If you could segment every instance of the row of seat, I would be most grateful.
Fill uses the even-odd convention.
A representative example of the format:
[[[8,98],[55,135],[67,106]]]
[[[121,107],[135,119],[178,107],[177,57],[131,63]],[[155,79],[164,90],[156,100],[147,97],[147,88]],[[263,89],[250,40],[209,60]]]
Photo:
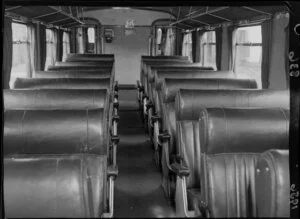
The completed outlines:
[[[118,139],[118,85],[114,80],[114,55],[78,54],[69,54],[66,61],[49,67],[49,71],[37,72],[34,78],[17,78],[13,85],[13,89],[4,90],[4,137],[3,141],[4,161],[4,196],[5,216],[11,217],[113,217],[114,182],[118,174],[118,169],[116,159]]]
[[[145,120],[145,125],[148,130],[154,146],[156,163],[161,167],[163,179],[162,184],[167,196],[175,203],[177,215],[183,217],[289,217],[289,182],[288,149],[289,117],[289,92],[285,90],[258,90],[256,81],[247,79],[238,79],[232,71],[213,71],[206,68],[195,70],[195,64],[183,63],[184,57],[142,57],[141,66],[141,82],[138,82],[138,96]],[[173,60],[167,62],[160,60]]]

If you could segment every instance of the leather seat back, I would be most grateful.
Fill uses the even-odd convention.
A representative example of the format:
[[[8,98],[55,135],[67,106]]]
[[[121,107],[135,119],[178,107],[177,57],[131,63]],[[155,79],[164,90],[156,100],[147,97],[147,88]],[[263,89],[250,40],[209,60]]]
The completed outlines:
[[[95,71],[54,71],[36,71],[35,74],[35,78],[108,78],[112,77],[112,74],[110,72],[106,72],[102,71],[103,72]]]
[[[277,107],[285,109],[289,109],[289,90],[260,90],[256,89],[234,90],[202,90],[180,89],[177,93],[175,99],[176,112],[176,116],[177,120],[193,120],[199,118],[199,110],[203,108],[220,107],[264,107],[268,108]]]
[[[169,78],[165,78],[161,87],[161,93],[163,102],[171,101],[175,101],[175,96],[179,89],[201,89],[205,90],[218,89],[218,90],[223,89],[256,89],[257,85],[255,80],[245,79],[236,79],[214,78],[199,78],[195,79],[187,78],[181,79]],[[156,86],[157,90],[159,90],[159,86]]]
[[[4,115],[4,131],[3,146],[4,155],[15,154],[63,154],[86,153],[94,153],[103,155],[107,155],[108,145],[107,113],[105,113],[105,109],[67,110],[5,110]]]
[[[16,89],[20,88],[35,89],[106,89],[110,90],[111,88],[111,79],[108,78],[102,79],[80,78],[82,79],[72,78],[16,78],[15,83],[14,81],[13,88]]]
[[[101,216],[106,210],[106,184],[107,176],[106,172],[107,166],[107,156],[87,154],[74,154],[72,155],[20,155],[6,156],[3,161],[4,167],[3,191],[4,193],[4,208],[6,217],[11,218],[88,218]]]
[[[91,68],[92,67],[99,67],[112,66],[114,62],[115,61],[111,60],[109,61],[80,61],[74,62],[76,61],[70,62],[55,62],[55,66],[72,66],[76,67],[79,66],[83,66]]]
[[[290,197],[290,184],[289,161],[289,150],[270,150],[265,152],[259,156],[257,161],[255,175],[255,180],[257,207],[257,217],[290,217],[290,207],[289,203]]]
[[[258,156],[263,152],[270,149],[287,149],[289,140],[288,136],[289,132],[289,111],[280,109],[271,108],[267,109],[257,108],[208,108],[200,111],[199,128],[200,149],[201,157],[197,159],[198,167],[200,162],[201,171],[198,172],[200,180],[200,186],[202,197],[207,205],[211,217],[257,217],[257,212],[255,190],[255,166]]]
[[[106,89],[100,90],[86,90],[64,89],[57,90],[53,89],[29,90],[19,90],[17,89],[13,90],[3,89],[4,107],[6,110],[11,109],[43,109],[47,110],[52,109],[86,109],[105,108],[109,108],[110,99],[108,93]]]
[[[69,70],[76,71],[88,70],[99,71],[112,71],[112,66],[56,66],[52,65],[54,66],[48,66],[47,71],[67,71],[65,70],[71,71]]]

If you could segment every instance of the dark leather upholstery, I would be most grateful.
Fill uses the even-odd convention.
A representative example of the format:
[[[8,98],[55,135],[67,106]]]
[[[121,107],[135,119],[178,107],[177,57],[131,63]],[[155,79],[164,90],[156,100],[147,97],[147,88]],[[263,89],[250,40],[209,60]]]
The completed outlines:
[[[84,154],[75,154],[73,155],[20,155],[6,156],[3,161],[4,165],[4,177],[3,182],[5,217],[10,218],[83,218],[100,217],[105,210],[106,206],[105,197],[107,174],[106,176],[107,162],[107,156]]]
[[[76,61],[70,62],[57,62],[56,61],[55,66],[71,66],[78,67],[76,66],[93,67],[112,66],[114,62],[113,60],[111,61],[82,61],[84,62],[80,61],[74,62]]]
[[[176,112],[176,116],[177,120],[191,120],[198,119],[199,115],[199,109],[206,107],[208,108],[213,107],[266,107],[278,107],[286,109],[289,109],[289,104],[290,96],[288,90],[258,90],[254,89],[246,90],[201,90],[181,89],[177,92],[175,100]]]
[[[15,83],[14,81],[13,87],[14,89],[19,88],[41,89],[110,89],[111,87],[111,80],[108,78],[102,79],[80,78],[82,79],[72,78],[16,78]]]
[[[85,110],[6,110],[4,113],[4,125],[3,150],[5,155],[12,154],[62,154],[85,153],[107,154],[108,144],[107,114],[104,109],[94,109],[90,110]]]
[[[211,154],[232,152],[230,153],[243,152],[263,152],[269,149],[271,144],[273,148],[284,149],[288,146],[289,126],[289,111],[278,108],[278,109],[271,108],[267,109],[259,108],[206,108],[208,109],[201,110],[199,114],[199,128],[201,153]]]
[[[114,54],[82,54],[70,53],[72,54],[68,54],[66,60],[64,61],[69,62],[79,62],[77,61],[83,62],[88,61],[86,62],[95,61],[114,61],[115,57],[114,58]]]
[[[290,207],[289,203],[290,199],[290,191],[289,158],[289,150],[269,150],[259,156],[257,162],[256,166],[255,179],[256,192],[257,208],[257,217],[290,217]]]
[[[174,78],[165,78],[162,84],[161,89],[161,93],[163,102],[170,101],[175,101],[175,96],[179,89],[201,89],[205,90],[210,89],[239,89],[237,88],[244,89],[253,89],[257,88],[257,85],[255,80],[245,79],[236,79],[214,78],[199,78],[195,79],[187,78],[182,79]],[[159,90],[160,86],[158,85],[156,86],[157,90]]]
[[[85,70],[102,71],[112,71],[112,66],[81,66],[48,66],[47,70],[52,71],[64,71],[68,70],[79,71]]]
[[[35,78],[108,78],[112,77],[112,74],[109,72],[91,71],[50,71],[36,71],[35,74]]]
[[[104,108],[108,108],[110,100],[108,94],[107,89],[101,90],[86,90],[64,89],[57,90],[53,89],[29,90],[19,90],[17,89],[13,90],[3,89],[4,107],[6,110],[11,109],[71,109],[87,109]]]
[[[273,148],[278,149],[288,149],[289,117],[289,112],[281,109],[241,108],[208,108],[200,111],[199,128],[199,133],[201,157],[197,159],[196,163],[201,162],[200,179],[200,186],[202,199],[208,205],[208,209],[211,217],[253,217],[257,216],[255,190],[255,164],[260,153]]]

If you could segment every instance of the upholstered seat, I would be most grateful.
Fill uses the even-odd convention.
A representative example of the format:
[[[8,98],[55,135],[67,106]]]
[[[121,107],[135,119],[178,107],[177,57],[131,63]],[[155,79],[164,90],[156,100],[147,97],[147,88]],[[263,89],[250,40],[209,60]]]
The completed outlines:
[[[290,217],[290,182],[289,159],[289,150],[269,150],[262,154],[258,157],[256,165],[255,178],[257,210],[257,217]]]
[[[15,83],[14,81],[13,88],[15,89],[19,88],[36,89],[107,89],[111,90],[111,85],[112,83],[110,78],[99,79],[85,78],[79,78],[81,79],[73,78],[16,78]]]
[[[102,155],[86,154],[60,155],[51,154],[53,155],[17,155],[5,156],[3,161],[4,171],[3,185],[4,201],[4,210],[7,218],[100,218],[107,210],[107,188],[108,172],[107,157]]]
[[[182,166],[188,167],[190,175],[186,178],[186,189],[200,189],[201,193],[200,200],[198,204],[200,210],[212,217],[253,217],[257,216],[255,190],[255,166],[258,156],[263,152],[270,149],[288,149],[289,118],[289,111],[278,108],[207,108],[199,111],[199,125],[183,125],[185,121],[179,121],[181,134],[179,142],[181,142],[180,158],[182,156]],[[195,143],[184,144],[190,141]],[[197,137],[197,127],[199,131]]]
[[[100,71],[86,71],[82,70],[82,71],[41,71],[36,71],[35,74],[35,78],[108,78],[112,77],[112,74],[110,72]]]
[[[102,108],[103,109],[79,110],[5,110],[4,115],[4,124],[3,149],[4,155],[17,154],[63,154],[86,153],[92,153],[104,155],[107,155],[109,144],[109,133],[107,127],[107,115],[106,110]]]

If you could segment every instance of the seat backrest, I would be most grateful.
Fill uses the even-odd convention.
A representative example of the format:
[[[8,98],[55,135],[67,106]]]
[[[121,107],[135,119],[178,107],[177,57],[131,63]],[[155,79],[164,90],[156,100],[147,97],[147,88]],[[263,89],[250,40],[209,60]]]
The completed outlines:
[[[110,60],[106,61],[80,61],[74,62],[76,61],[70,62],[55,62],[55,66],[72,66],[76,67],[78,66],[93,67],[112,66],[114,62],[113,60]]]
[[[108,78],[112,77],[112,73],[109,72],[99,71],[60,71],[36,71],[34,77],[37,78]]]
[[[62,154],[85,153],[94,153],[102,155],[107,155],[109,138],[108,140],[107,110],[102,108],[103,109],[69,110],[4,110],[4,124],[3,147],[4,155],[15,154]]]
[[[179,89],[175,97],[176,115],[177,120],[194,120],[199,118],[199,110],[203,108],[222,107],[263,107],[268,108],[277,107],[289,110],[289,90],[271,90],[267,89],[263,90],[254,89],[236,90],[201,90],[183,89]]]
[[[257,217],[271,217],[273,218],[278,217],[290,217],[290,207],[289,203],[290,197],[290,184],[289,161],[289,150],[270,150],[265,152],[259,156],[257,161],[255,175],[256,196],[257,206]]]
[[[218,90],[223,89],[256,89],[257,85],[255,80],[245,79],[238,79],[216,78],[186,78],[182,79],[174,78],[165,78],[161,87],[161,93],[163,102],[174,101],[175,101],[175,96],[179,89],[201,89],[205,90],[218,89]],[[156,89],[159,90],[160,86],[156,86]]]
[[[210,217],[257,217],[255,175],[255,166],[258,156],[263,152],[270,149],[288,149],[289,136],[289,111],[280,109],[271,108],[267,109],[257,108],[208,108],[200,111],[199,128],[200,149],[201,157],[197,159],[202,171],[198,172],[200,180],[200,188],[204,201],[207,205],[210,212]]]
[[[65,70],[71,71],[69,70],[76,71],[88,70],[99,71],[112,71],[112,66],[81,66],[83,65],[77,66],[58,66],[52,65],[54,66],[48,66],[47,71],[67,71]]]
[[[213,68],[209,67],[200,66],[196,66],[192,64],[188,65],[184,65],[170,66],[164,66],[152,67],[152,73],[150,74],[148,74],[148,81],[149,83],[153,83],[155,82],[155,78],[158,71],[158,75],[162,74],[162,75],[166,74],[170,74],[170,75],[174,74],[180,77],[182,75],[186,75],[184,74],[189,73],[203,71],[214,71]]]
[[[111,86],[111,79],[109,78],[100,79],[84,78],[76,79],[78,78],[16,78],[15,83],[14,81],[13,87],[14,89],[19,88],[41,89],[107,89],[109,90]]]
[[[4,167],[3,189],[4,195],[4,209],[6,218],[89,218],[101,216],[106,210],[106,186],[107,176],[106,172],[107,166],[107,156],[87,154],[75,154],[73,155],[20,155],[6,156],[3,161]]]
[[[42,109],[46,110],[53,109],[86,109],[105,108],[109,108],[110,99],[108,94],[107,89],[99,90],[86,90],[64,89],[57,90],[53,89],[29,90],[20,90],[16,89],[12,90],[6,89],[3,91],[4,105],[4,109],[8,110],[11,109]]]

